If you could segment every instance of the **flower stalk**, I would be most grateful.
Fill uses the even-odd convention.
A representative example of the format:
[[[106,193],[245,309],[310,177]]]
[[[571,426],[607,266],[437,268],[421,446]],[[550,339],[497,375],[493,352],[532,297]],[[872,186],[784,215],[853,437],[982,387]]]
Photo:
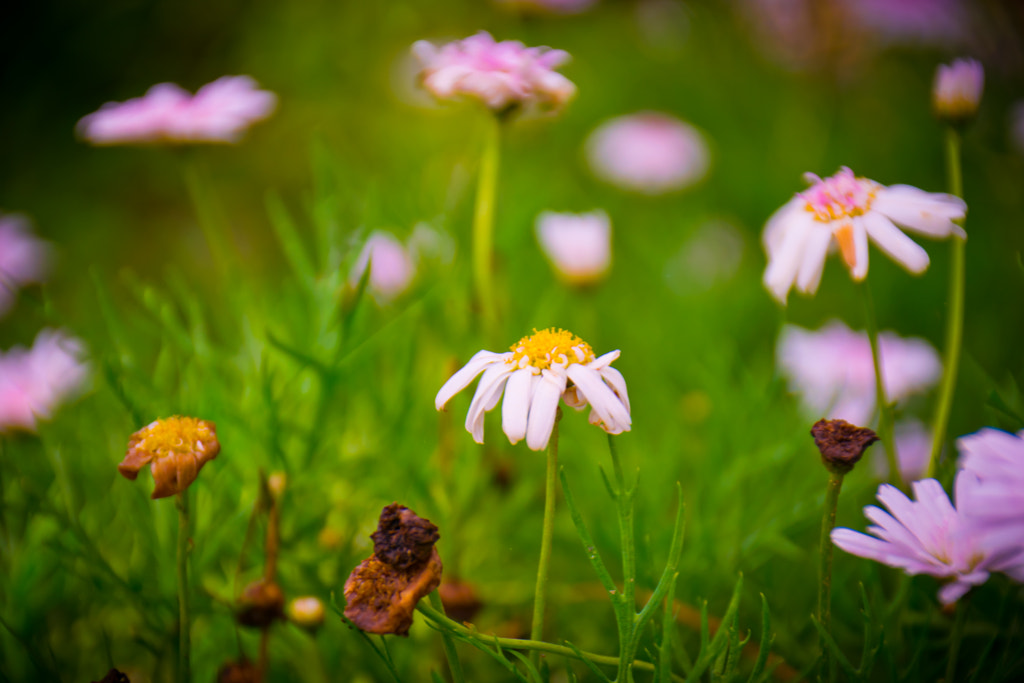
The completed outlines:
[[[825,633],[830,634],[832,573],[833,559],[833,544],[831,538],[832,531],[835,527],[838,501],[845,474],[830,469],[826,490],[819,549],[819,587],[817,617]],[[821,679],[834,680],[836,663],[831,659],[824,636],[820,639]]]
[[[956,612],[953,626],[950,638],[949,653],[945,677],[945,681],[949,683],[956,680],[955,677],[956,669],[960,647],[962,643],[969,606],[970,600],[969,595],[966,595],[956,603]]]
[[[898,461],[894,441],[894,421],[892,407],[887,397],[882,369],[882,361],[878,337],[878,328],[872,296],[868,285],[865,281],[860,286],[864,301],[866,325],[871,349],[874,368],[876,396],[876,403],[879,415],[878,435],[883,445],[892,480],[899,489],[907,490]]]
[[[954,394],[962,345],[965,278],[965,239],[957,238],[953,240],[948,310],[942,382],[935,417],[932,448],[926,477],[934,477],[944,442]],[[959,131],[950,125],[946,131],[946,155],[947,171],[950,193],[962,198],[961,137]]]
[[[495,308],[493,271],[494,215],[497,181],[500,157],[501,119],[498,115],[488,115],[486,119],[485,138],[478,179],[472,234],[473,276],[477,299],[486,334],[489,340],[496,335],[495,327],[497,319]]]
[[[452,676],[452,683],[465,683],[465,677],[452,635],[449,632],[442,630],[441,635],[443,646]],[[432,608],[441,615],[445,615],[444,607],[439,592],[435,589],[428,597]]]
[[[184,489],[176,495],[176,504],[179,515],[179,522],[177,546],[177,579],[179,610],[179,652],[178,683],[189,683],[191,679],[190,654],[190,619],[188,566],[189,558],[189,532],[190,526],[188,489]]]
[[[542,640],[546,603],[546,595],[553,533],[556,491],[558,448],[558,423],[561,417],[560,407],[556,412],[554,425],[547,449],[547,460],[545,484],[545,501],[540,556],[538,567],[530,639],[537,641]],[[531,655],[534,665],[539,665],[540,651],[534,650]]]

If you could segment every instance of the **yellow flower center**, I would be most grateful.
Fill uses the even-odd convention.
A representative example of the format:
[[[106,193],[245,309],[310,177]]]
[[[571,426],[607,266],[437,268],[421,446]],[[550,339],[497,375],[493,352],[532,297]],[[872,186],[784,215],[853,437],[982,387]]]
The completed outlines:
[[[163,457],[174,454],[186,454],[205,449],[204,442],[209,442],[216,436],[205,421],[192,417],[173,416],[168,418],[156,420],[145,428],[142,440],[138,443],[139,447]]]
[[[521,369],[528,365],[542,370],[550,367],[553,363],[565,366],[574,363],[587,363],[594,360],[595,356],[589,344],[567,331],[553,328],[549,328],[541,331],[534,330],[534,334],[526,336],[510,347],[513,357],[506,362],[517,364]]]

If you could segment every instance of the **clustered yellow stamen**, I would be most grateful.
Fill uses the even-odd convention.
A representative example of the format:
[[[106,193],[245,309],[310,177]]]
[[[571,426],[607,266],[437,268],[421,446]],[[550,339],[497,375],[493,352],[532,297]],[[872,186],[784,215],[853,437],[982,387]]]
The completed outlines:
[[[165,419],[158,419],[142,430],[142,438],[136,446],[155,454],[160,458],[174,454],[181,455],[205,450],[205,444],[215,437],[215,433],[211,430],[208,422],[192,417],[173,416]]]
[[[549,328],[541,331],[534,330],[534,334],[526,336],[510,347],[514,356],[506,362],[517,364],[521,369],[528,365],[542,370],[548,368],[554,363],[565,365],[576,363],[586,363],[594,360],[595,356],[589,344],[567,331],[561,329]]]

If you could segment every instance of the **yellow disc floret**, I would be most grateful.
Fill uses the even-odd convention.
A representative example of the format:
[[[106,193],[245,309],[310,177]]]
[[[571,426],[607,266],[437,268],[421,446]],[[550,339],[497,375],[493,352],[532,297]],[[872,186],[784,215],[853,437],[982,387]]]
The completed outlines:
[[[510,347],[513,356],[507,362],[516,364],[521,368],[530,366],[544,370],[555,364],[566,366],[573,363],[587,363],[594,360],[595,356],[589,344],[567,331],[561,329],[550,328],[540,331],[534,330],[534,334],[526,336]]]
[[[141,431],[142,440],[136,445],[161,457],[173,454],[186,454],[204,450],[207,442],[217,437],[208,422],[192,417],[173,416],[168,418],[156,420]]]

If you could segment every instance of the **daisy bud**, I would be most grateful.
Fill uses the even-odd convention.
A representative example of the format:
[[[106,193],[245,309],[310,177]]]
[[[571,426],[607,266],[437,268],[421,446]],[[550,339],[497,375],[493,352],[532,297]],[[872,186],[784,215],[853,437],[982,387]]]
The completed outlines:
[[[285,472],[278,471],[270,474],[267,479],[267,488],[275,500],[279,500],[283,494],[287,483],[287,478]]]
[[[294,599],[288,604],[287,613],[289,620],[294,624],[310,632],[314,632],[323,625],[325,617],[325,609],[323,603],[317,597],[307,596]]]
[[[822,419],[815,423],[810,432],[821,454],[823,464],[831,472],[838,474],[847,474],[861,458],[868,447],[880,439],[872,429],[857,427],[841,419],[829,420]]]
[[[434,545],[439,538],[437,527],[402,505],[394,503],[383,509],[377,530],[370,536],[374,542],[374,554],[355,568],[345,583],[344,592],[347,604],[343,615],[359,628],[369,633],[407,635],[412,622],[413,612],[419,600],[437,588],[441,581],[442,563]]]
[[[130,480],[136,480],[139,471],[146,465],[150,463],[155,485],[151,498],[156,499],[182,493],[196,479],[201,468],[217,456],[220,450],[214,423],[192,417],[173,416],[169,418],[156,420],[131,436],[125,458],[118,466],[119,472]]]
[[[971,59],[959,59],[948,65],[940,65],[936,71],[932,94],[933,108],[936,115],[941,121],[955,125],[964,125],[975,117],[982,94],[984,82],[984,69],[978,61]]]
[[[216,679],[217,683],[258,683],[260,680],[260,674],[257,668],[253,663],[246,659],[239,661],[227,661],[219,670]]]
[[[236,611],[236,621],[241,625],[256,628],[265,628],[269,626],[275,621],[284,618],[284,596],[282,590],[276,583],[261,578],[247,585],[238,601],[238,607]]]

